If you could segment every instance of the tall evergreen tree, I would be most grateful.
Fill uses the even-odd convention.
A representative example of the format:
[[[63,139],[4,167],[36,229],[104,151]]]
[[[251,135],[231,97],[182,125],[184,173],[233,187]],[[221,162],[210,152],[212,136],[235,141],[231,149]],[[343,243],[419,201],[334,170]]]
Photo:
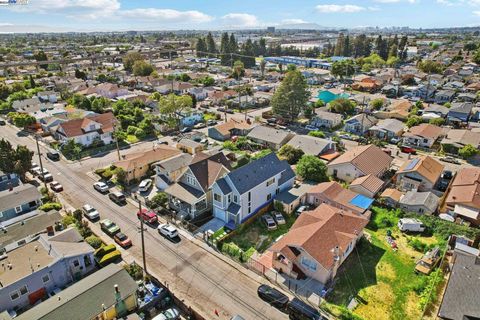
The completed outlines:
[[[229,48],[230,52],[228,53],[234,53],[232,54],[238,53],[238,44],[233,33],[230,34],[229,44]],[[229,60],[232,65],[233,64],[235,57],[233,57],[233,55],[231,60],[229,56]]]
[[[221,41],[220,49],[221,57],[221,64],[224,65],[229,65],[230,58],[229,39],[228,32],[227,34],[226,32],[222,34]]]
[[[292,70],[287,73],[284,79],[272,98],[271,103],[273,112],[292,121],[304,110],[310,96],[305,78],[299,70]]]
[[[199,37],[196,44],[196,51],[197,57],[205,57],[206,55],[207,50],[207,46],[203,37]]]
[[[343,33],[340,33],[335,46],[334,55],[337,56],[342,56],[344,52],[345,38]]]
[[[242,56],[242,61],[244,64],[245,68],[251,68],[255,66],[255,55],[253,43],[251,39],[249,37],[245,43],[243,47],[242,53],[243,57]]]
[[[206,39],[206,43],[207,51],[212,54],[210,54],[209,57],[215,57],[215,53],[217,53],[217,50],[215,42],[213,37],[211,33],[212,32],[209,32]]]
[[[344,43],[343,53],[342,55],[346,57],[352,56],[351,55],[351,53],[350,38],[348,34],[345,38]]]

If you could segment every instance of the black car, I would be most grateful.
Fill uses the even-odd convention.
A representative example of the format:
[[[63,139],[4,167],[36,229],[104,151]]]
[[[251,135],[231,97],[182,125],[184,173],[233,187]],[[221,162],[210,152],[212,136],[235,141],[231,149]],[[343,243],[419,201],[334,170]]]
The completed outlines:
[[[451,180],[453,178],[453,174],[452,171],[447,170],[443,171],[443,172],[441,176],[442,179]]]
[[[257,291],[258,296],[263,300],[267,302],[278,309],[284,309],[289,301],[289,298],[278,290],[267,285],[260,285]]]
[[[437,189],[440,191],[444,192],[448,189],[449,183],[449,182],[450,181],[446,180],[443,179],[439,181],[437,185]]]
[[[60,154],[56,151],[48,151],[47,153],[47,157],[51,160],[54,161],[59,161],[60,159]]]
[[[297,298],[293,298],[287,305],[287,311],[289,315],[289,319],[296,320],[319,320],[323,319],[318,310],[307,304]]]
[[[4,120],[0,119],[0,126],[5,126],[6,124],[6,122]]]

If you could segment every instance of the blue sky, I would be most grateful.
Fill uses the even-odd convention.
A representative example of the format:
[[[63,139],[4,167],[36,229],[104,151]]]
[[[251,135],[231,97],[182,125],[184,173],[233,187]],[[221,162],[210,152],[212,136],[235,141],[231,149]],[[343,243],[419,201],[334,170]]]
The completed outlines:
[[[61,31],[68,30],[154,30],[187,28],[192,29],[219,29],[250,28],[302,23],[315,23],[322,26],[333,27],[390,26],[431,27],[472,26],[480,25],[480,0],[304,0],[136,0],[28,0],[29,4],[21,5],[0,6],[0,30],[14,30],[43,31],[44,29]]]

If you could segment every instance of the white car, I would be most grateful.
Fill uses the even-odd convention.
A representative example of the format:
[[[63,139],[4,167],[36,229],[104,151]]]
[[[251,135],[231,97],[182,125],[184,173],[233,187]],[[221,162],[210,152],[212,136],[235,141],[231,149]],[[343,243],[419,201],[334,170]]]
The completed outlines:
[[[97,192],[105,193],[109,191],[109,188],[107,184],[103,182],[95,182],[93,186],[95,190],[99,191]]]
[[[158,232],[163,236],[167,237],[171,239],[178,237],[178,233],[177,229],[173,226],[167,223],[168,224],[162,224],[158,226]]]
[[[305,129],[307,129],[309,131],[317,131],[318,129],[318,128],[312,125],[307,125],[306,127],[305,125]]]
[[[277,224],[277,225],[281,225],[286,224],[286,220],[285,219],[281,213],[276,211],[272,211],[271,214],[273,218]]]
[[[138,191],[141,192],[145,192],[149,190],[152,185],[152,180],[150,179],[144,179],[146,180],[142,180],[140,184],[139,183]]]
[[[31,171],[33,171],[33,175],[38,176],[42,176],[42,171],[40,167],[36,167],[36,168]],[[45,168],[43,168],[43,174],[45,175],[49,174],[49,171]]]
[[[179,316],[179,311],[175,308],[169,308],[153,318],[152,320],[174,320],[179,319],[180,315]]]
[[[98,212],[95,208],[88,204],[85,204],[82,208],[83,214],[90,220],[94,220],[99,218],[100,217]]]

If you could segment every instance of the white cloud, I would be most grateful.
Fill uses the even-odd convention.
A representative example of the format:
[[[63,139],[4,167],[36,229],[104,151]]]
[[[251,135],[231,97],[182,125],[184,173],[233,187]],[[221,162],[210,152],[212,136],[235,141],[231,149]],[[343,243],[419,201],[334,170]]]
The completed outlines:
[[[122,16],[135,19],[146,20],[156,20],[161,23],[164,22],[193,22],[197,23],[208,22],[212,20],[212,17],[199,11],[194,10],[192,11],[179,11],[171,9],[144,8],[143,8],[137,8],[139,9],[126,10],[118,12]]]
[[[308,22],[302,19],[297,19],[291,18],[293,19],[286,19],[282,20],[280,24],[303,24]]]
[[[402,2],[415,3],[418,1],[416,0],[374,0],[375,2],[382,3],[397,3]]]
[[[480,11],[473,11],[473,14],[476,16],[480,16]]]
[[[318,5],[316,6],[316,10],[321,13],[353,13],[363,11],[367,9],[365,8],[360,6],[347,4],[347,5],[326,4],[324,5]]]
[[[225,15],[221,18],[227,26],[236,27],[236,28],[243,27],[255,27],[260,25],[260,24],[256,16],[250,14],[244,13],[231,13],[226,15]]]

